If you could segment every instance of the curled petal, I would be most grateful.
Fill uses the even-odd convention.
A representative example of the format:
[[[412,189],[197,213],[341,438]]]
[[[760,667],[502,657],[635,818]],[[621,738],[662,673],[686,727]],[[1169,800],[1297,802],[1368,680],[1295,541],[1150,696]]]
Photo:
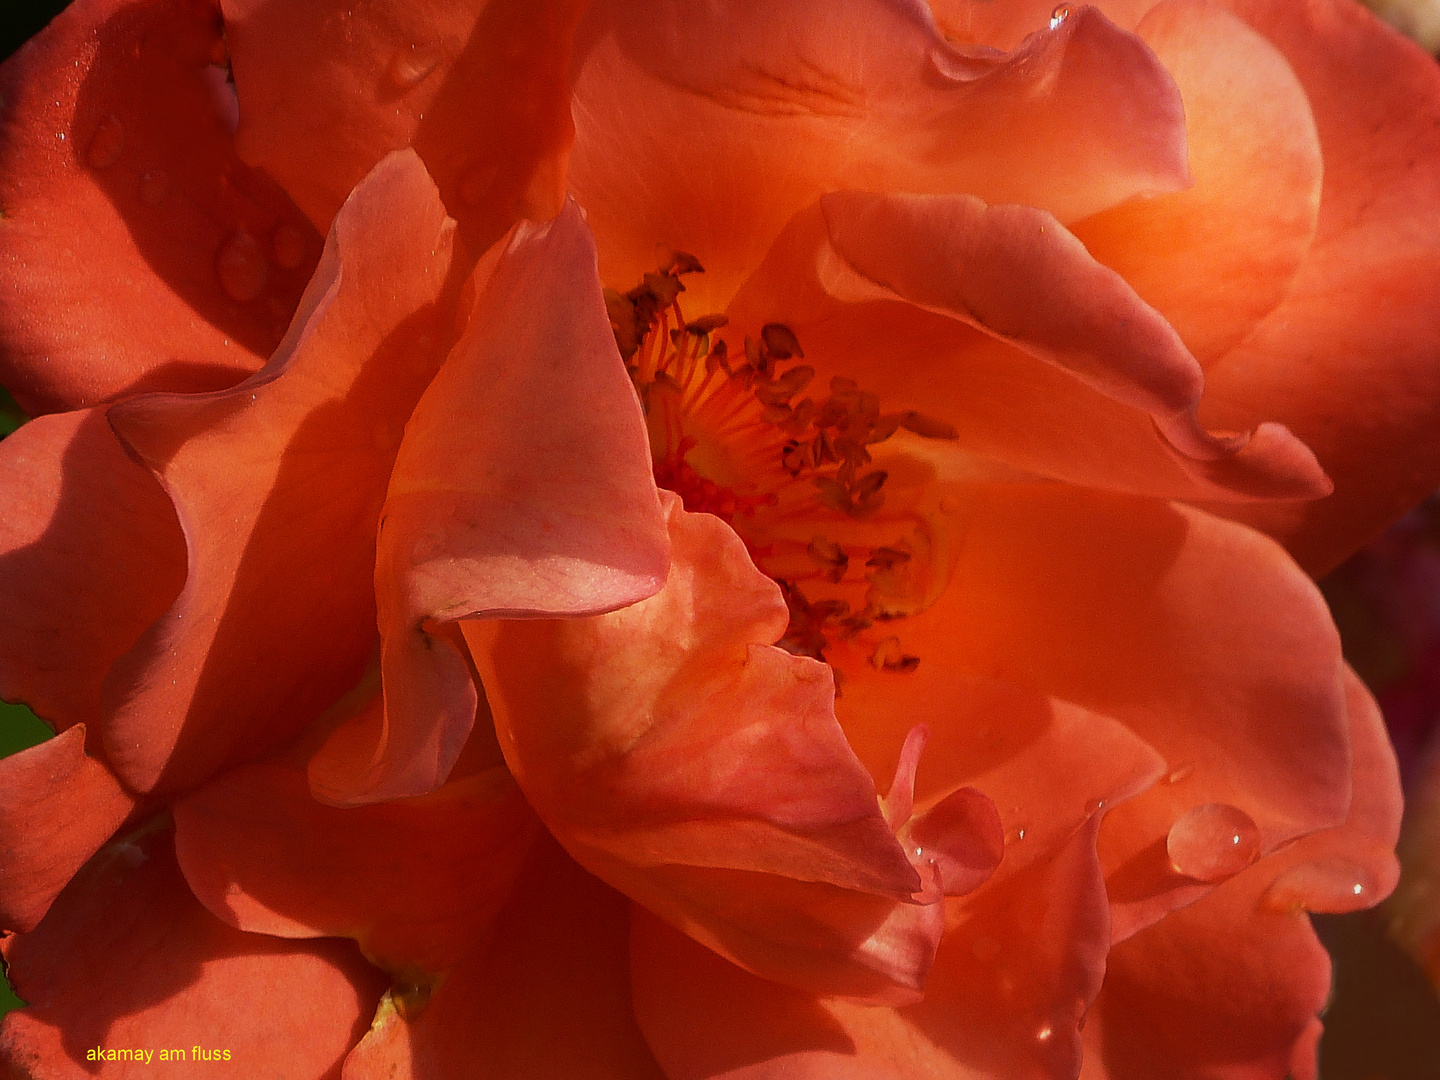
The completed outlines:
[[[385,486],[407,417],[446,345],[451,313],[445,294],[453,228],[415,155],[402,152],[386,159],[356,191],[338,218],[324,258],[285,341],[265,369],[240,386],[214,395],[148,395],[111,407],[110,422],[129,448],[152,469],[174,500],[189,547],[189,575],[179,599],[110,673],[105,693],[115,709],[103,731],[107,753],[125,783],[139,790],[190,787],[228,761],[252,759],[299,731],[357,680],[374,643],[374,537]]]
[[[637,908],[631,947],[636,1014],[643,1032],[671,1080],[902,1080],[921,1075],[942,1080],[968,1080],[979,1075],[1035,1079],[1075,1075],[1079,1058],[1079,1025],[1100,987],[1109,940],[1108,913],[1094,844],[1100,816],[1094,816],[1062,846],[1006,883],[993,882],[951,905],[952,922],[926,984],[924,1001],[901,1008],[878,1008],[811,996],[742,971]]]
[[[135,807],[136,799],[122,788],[102,763],[84,754],[85,728],[80,724],[51,739],[0,760],[0,866],[0,925],[7,930],[31,931],[78,869],[98,850]]]
[[[1235,0],[1227,5],[1283,52],[1310,99],[1326,167],[1317,231],[1306,261],[1283,303],[1211,371],[1208,422],[1244,428],[1262,418],[1282,421],[1309,445],[1336,483],[1336,494],[1320,502],[1226,511],[1278,537],[1316,577],[1328,571],[1440,484],[1440,311],[1434,303],[1434,283],[1440,274],[1440,218],[1431,210],[1440,198],[1440,72],[1431,58],[1356,5],[1328,0],[1300,5],[1279,0]]]
[[[361,1035],[380,995],[382,980],[350,944],[331,941],[295,943],[239,932],[216,919],[191,896],[175,863],[169,832],[156,822],[105,848],[84,868],[33,932],[4,939],[3,951],[16,991],[29,1005],[0,1019],[0,1059],[32,1076],[113,1076],[187,1068],[176,1061],[162,1064],[160,1050],[178,1050],[195,1072],[277,1075],[316,1080],[332,1075],[349,1046]],[[150,1066],[104,1066],[85,1059],[88,1049],[150,1049]],[[202,1060],[191,1047],[215,1057]]]
[[[448,5],[356,4],[327,0],[221,0],[240,107],[236,144],[243,157],[276,177],[318,228],[324,231],[354,185],[388,152],[413,146],[428,168],[472,252],[484,252],[518,217],[551,218],[562,208],[564,161],[571,133],[566,73],[572,35],[584,4],[575,0],[470,0]]]
[[[627,954],[628,906],[624,898],[584,872],[551,841],[544,840],[526,861],[511,901],[500,912],[492,934],[463,957],[423,1001],[401,1012],[392,996],[383,1000],[372,1027],[344,1062],[343,1080],[466,1080],[478,1076],[530,1080],[583,1077],[599,1080],[664,1080],[637,1028],[631,1009]]]
[[[657,241],[694,253],[710,272],[695,286],[714,308],[722,308],[789,217],[827,191],[846,188],[886,191],[965,191],[992,201],[1019,202],[1046,208],[1065,221],[1083,217],[1137,194],[1177,190],[1187,183],[1181,104],[1173,83],[1150,51],[1092,9],[1079,9],[1058,32],[1038,35],[1010,54],[958,49],[945,41],[918,0],[882,3],[818,0],[693,5],[671,0],[607,0],[594,5],[583,24],[575,103],[576,139],[568,177],[600,240],[603,278],[624,288],[653,266]]]
[[[343,731],[320,754],[310,768],[317,794],[340,805],[422,793],[442,783],[468,733],[475,709],[474,687],[463,645],[440,625],[460,618],[586,616],[622,607],[655,593],[664,584],[669,544],[653,480],[641,409],[613,341],[596,272],[593,242],[574,203],[558,219],[546,225],[524,223],[486,258],[469,327],[411,416],[390,483],[382,519],[376,575],[385,687],[384,723],[367,733]]]
[[[786,609],[775,586],[754,568],[734,532],[711,515],[685,513],[667,492],[673,558],[666,588],[649,600],[590,620],[463,623],[493,708],[508,763],[542,818],[581,863],[691,934],[751,970],[814,990],[877,1000],[898,1000],[917,992],[942,927],[938,895],[916,902],[925,884],[882,814],[873,782],[848,747],[834,716],[832,675],[824,665],[770,647],[787,625]],[[950,822],[942,846],[965,865],[968,881],[987,876],[998,856],[998,824],[992,816],[958,814]]]
[[[0,283],[7,302],[0,310],[0,379],[30,414],[89,405],[140,391],[198,392],[230,386],[258,368],[280,339],[320,253],[320,238],[272,179],[238,160],[225,114],[234,99],[225,77],[220,11],[207,0],[84,0],[71,5],[0,69]]]
[[[172,505],[154,477],[127,455],[107,423],[103,408],[37,418],[0,442],[0,495],[6,510],[0,518],[0,605],[0,697],[25,702],[58,729],[85,722],[98,734],[102,715],[102,681],[111,667],[173,603],[186,578],[184,541]]]
[[[825,195],[817,205],[795,216],[728,310],[732,324],[743,328],[777,320],[793,328],[820,365],[882,391],[887,401],[922,402],[956,428],[963,449],[1048,476],[1121,490],[1227,498],[1317,497],[1329,491],[1328,482],[1303,444],[1278,425],[1261,424],[1248,435],[1215,435],[1201,428],[1195,416],[1205,382],[1200,368],[1172,328],[1117,274],[1094,260],[1074,236],[1044,211],[1018,206],[991,206],[962,195],[895,196],[847,192]]]

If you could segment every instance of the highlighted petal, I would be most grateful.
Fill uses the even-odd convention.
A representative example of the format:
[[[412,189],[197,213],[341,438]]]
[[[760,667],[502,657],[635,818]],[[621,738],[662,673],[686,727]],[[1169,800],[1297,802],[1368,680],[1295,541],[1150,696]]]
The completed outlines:
[[[887,1001],[914,998],[941,932],[940,898],[916,868],[933,873],[921,854],[909,859],[881,812],[873,783],[850,750],[834,718],[831,675],[825,665],[772,648],[788,621],[778,589],[752,566],[736,534],[712,515],[685,513],[667,492],[673,555],[667,587],[651,599],[591,620],[463,623],[489,696],[508,763],[540,816],[581,863],[706,944],[751,970],[816,991]],[[942,847],[964,866],[961,883],[985,878],[999,855],[995,817],[965,812],[946,822]]]
[[[25,702],[58,729],[86,722],[97,735],[102,729],[102,681],[112,666],[174,601],[185,580],[185,553],[182,535],[170,502],[155,479],[125,453],[106,421],[104,409],[37,418],[0,441],[0,493],[5,509],[0,521],[0,605],[0,697]]]
[[[213,917],[191,896],[175,864],[169,833],[151,825],[105,848],[86,866],[34,932],[5,939],[2,949],[18,994],[30,1005],[0,1019],[0,1058],[34,1076],[133,1076],[133,1068],[86,1064],[86,1051],[95,1048],[151,1048],[155,1061],[144,1071],[161,1072],[160,1049],[179,1048],[185,1061],[203,1060],[193,1071],[293,1077],[310,1080],[331,1076],[348,1048],[363,1032],[382,989],[379,973],[364,962],[352,946],[331,941],[299,944],[238,932]],[[210,1059],[192,1058],[192,1047],[216,1056]],[[229,1050],[229,1066],[219,1053]]]
[[[107,752],[122,780],[137,790],[184,790],[227,763],[256,758],[299,731],[357,681],[374,643],[374,536],[383,494],[406,419],[443,353],[451,315],[445,291],[453,226],[414,154],[396,154],[375,168],[337,219],[323,262],[285,342],[265,369],[234,390],[209,395],[140,397],[111,408],[115,431],[157,475],[175,501],[189,547],[189,577],[178,600],[113,670],[105,690],[116,711],[103,730]]]
[[[85,728],[81,724],[45,742],[0,760],[0,867],[0,928],[30,932],[41,920],[51,903],[85,862],[104,844],[136,805],[136,799],[121,788],[104,764],[84,754]]]
[[[1356,5],[1331,1],[1297,4],[1281,0],[1234,0],[1228,5],[1283,53],[1309,96],[1326,166],[1316,239],[1293,287],[1275,311],[1212,371],[1207,421],[1241,428],[1263,417],[1284,422],[1311,447],[1336,484],[1336,494],[1322,502],[1226,511],[1280,538],[1312,575],[1322,576],[1440,484],[1440,311],[1434,301],[1440,256],[1440,72],[1432,59]]]
[[[562,208],[564,162],[571,134],[567,77],[571,38],[584,4],[578,0],[471,0],[445,5],[355,4],[324,0],[275,3],[264,0],[221,0],[240,105],[236,143],[244,159],[275,176],[319,229],[325,230],[350,191],[387,152],[413,146],[434,178],[471,251],[483,252],[518,218],[551,218]]]
[[[1171,327],[1117,274],[1100,264],[1049,214],[1021,206],[989,206],[969,196],[889,196],[850,192],[831,194],[793,219],[760,268],[736,297],[728,313],[735,327],[783,321],[803,339],[814,364],[883,389],[888,402],[922,402],[958,430],[961,448],[1031,471],[1074,482],[1136,492],[1229,498],[1317,497],[1329,491],[1328,482],[1305,447],[1277,425],[1263,424],[1249,435],[1225,436],[1205,432],[1195,418],[1205,381],[1199,366]]]
[[[922,4],[816,0],[690,5],[673,0],[608,0],[594,4],[579,32],[584,47],[576,80],[576,140],[569,173],[571,190],[592,215],[606,283],[623,289],[653,267],[657,240],[695,254],[710,271],[696,286],[713,310],[723,307],[792,215],[826,192],[846,188],[886,191],[968,192],[984,199],[1041,206],[1065,221],[1087,216],[1138,194],[1177,190],[1187,184],[1181,103],[1172,81],[1147,48],[1092,9],[1079,9],[1057,33],[1038,35],[1006,57],[989,50],[960,50],[944,41]]]
[[[507,899],[539,826],[507,772],[500,767],[448,783],[428,797],[345,810],[321,805],[311,796],[303,768],[280,760],[235,769],[174,805],[177,859],[195,895],[218,917],[242,930],[289,938],[347,936],[355,938],[370,961],[403,978],[446,971],[491,930],[495,916]]]
[[[599,1080],[664,1080],[637,1030],[631,1010],[627,954],[628,906],[623,898],[583,871],[549,840],[542,842],[526,864],[512,899],[500,914],[493,934],[443,979],[419,1007],[399,1011],[392,995],[383,1000],[373,1026],[345,1061],[343,1080],[466,1080],[478,1076],[525,1080],[554,1080],[571,1077]]]
[[[468,329],[410,417],[385,504],[376,575],[385,686],[385,723],[357,736],[349,750],[333,740],[311,766],[319,796],[342,805],[424,793],[444,781],[468,732],[475,710],[474,688],[464,651],[436,625],[462,618],[588,616],[626,606],[658,592],[665,580],[669,543],[653,481],[643,418],[610,330],[596,273],[593,243],[574,204],[549,225],[524,224],[489,256]]]
[[[79,0],[0,68],[0,292],[0,380],[30,414],[84,406],[142,391],[200,392],[231,386],[258,367],[280,339],[320,253],[320,238],[269,176],[239,162],[223,112],[226,87],[219,10],[207,0]]]
[[[1095,259],[1120,273],[1147,303],[1163,315],[1206,368],[1235,346],[1285,297],[1310,248],[1319,212],[1323,169],[1320,145],[1306,93],[1286,59],[1260,35],[1211,0],[1166,0],[1147,14],[1137,31],[1176,79],[1185,103],[1188,148],[1195,185],[1186,191],[1131,202],[1071,226]]]

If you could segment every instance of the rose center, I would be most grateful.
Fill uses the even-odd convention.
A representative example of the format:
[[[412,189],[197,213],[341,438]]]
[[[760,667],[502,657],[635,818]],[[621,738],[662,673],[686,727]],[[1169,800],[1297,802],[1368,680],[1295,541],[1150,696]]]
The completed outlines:
[[[956,439],[950,423],[912,411],[882,413],[879,396],[838,375],[828,379],[828,393],[814,393],[816,374],[791,328],[775,322],[744,338],[743,356],[732,355],[727,340],[716,335],[729,321],[718,313],[687,320],[680,302],[684,275],[703,270],[693,256],[676,252],[627,293],[606,290],[607,308],[617,343],[644,409],[656,484],[677,494],[688,511],[713,513],[735,528],[759,568],[779,584],[790,611],[790,625],[779,645],[791,652],[834,664],[836,652],[862,657],[880,671],[914,672],[920,659],[904,650],[896,623],[932,604],[943,586],[945,560],[937,556],[936,516],[914,483],[895,493],[890,470],[875,465],[870,450],[903,430],[925,439]]]

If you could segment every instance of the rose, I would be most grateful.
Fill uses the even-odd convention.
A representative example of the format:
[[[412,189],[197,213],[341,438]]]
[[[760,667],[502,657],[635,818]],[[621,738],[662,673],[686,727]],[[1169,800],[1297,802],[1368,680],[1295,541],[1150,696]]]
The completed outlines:
[[[356,1042],[384,983],[350,951],[292,939],[354,936],[392,985],[347,1071],[594,1073],[688,1076],[738,1070],[1067,1072],[1086,1040],[1092,1066],[1117,1075],[1243,1059],[1262,1072],[1304,1071],[1324,990],[1323,959],[1300,911],[1367,905],[1390,887],[1395,780],[1372,705],[1341,667],[1328,619],[1304,576],[1261,534],[1167,499],[1202,500],[1267,526],[1316,566],[1341,554],[1435,479],[1422,466],[1372,475],[1377,454],[1428,450],[1432,360],[1419,320],[1433,245],[1416,241],[1391,268],[1365,262],[1382,237],[1416,235],[1432,166],[1409,165],[1377,205],[1363,183],[1416,141],[1364,120],[1405,116],[1385,94],[1434,94],[1433,72],[1347,6],[1295,13],[1167,3],[1137,27],[1160,57],[1092,11],[1072,10],[1010,56],[945,48],[922,12],[896,5],[730,11],[595,9],[577,38],[575,149],[566,178],[599,242],[560,200],[569,10],[498,6],[445,12],[238,5],[226,10],[246,171],[210,101],[229,102],[213,19],[204,11],[81,5],[10,68],[9,284],[43,297],[10,328],[14,389],[32,409],[87,407],[36,421],[4,446],[24,510],[10,526],[6,595],[35,621],[9,630],[5,690],[60,723],[90,722],[7,762],[8,917],[32,931],[7,946],[31,1008],[5,1021],[10,1059],[58,1070],[83,1041],[219,1042],[248,1071],[275,1061],[320,1075]],[[1282,427],[1258,426],[1247,445],[1200,428],[1194,352],[1214,370],[1209,399],[1222,420],[1289,419],[1338,480],[1329,501],[1313,457]],[[961,7],[937,11],[942,26],[1009,46],[1040,19]],[[235,386],[273,345],[319,246],[266,173],[332,238],[273,360]],[[42,274],[56,234],[84,223],[105,259]],[[738,440],[683,389],[705,372],[754,431]],[[657,501],[632,383],[645,395],[652,466],[693,505],[729,515],[730,525]],[[101,1007],[63,992],[64,978],[102,958],[111,973]],[[665,322],[621,365],[679,281],[694,333]],[[1326,369],[1344,354],[1388,365],[1358,377]],[[75,102],[65,142],[57,153],[51,101]],[[119,824],[143,825],[66,881]],[[1209,267],[1203,290],[1180,280],[1165,259]],[[460,280],[515,216],[555,216],[517,229]],[[847,678],[834,710],[819,653]],[[1267,163],[1265,196],[1240,182],[1252,160]],[[1344,89],[1358,70],[1384,90],[1363,100]],[[790,390],[813,365],[812,415]],[[855,598],[848,614],[825,604],[827,584]],[[412,156],[378,157],[413,142],[444,202]]]

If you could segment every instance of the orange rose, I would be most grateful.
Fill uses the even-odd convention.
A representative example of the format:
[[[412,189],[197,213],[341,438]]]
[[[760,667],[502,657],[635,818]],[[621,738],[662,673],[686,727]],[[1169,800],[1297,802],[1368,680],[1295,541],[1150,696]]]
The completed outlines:
[[[0,1055],[31,1076],[106,1071],[104,1050],[160,1048],[238,1075],[756,1077],[1311,1075],[1329,966],[1304,913],[1370,906],[1393,888],[1399,785],[1374,702],[1344,666],[1328,612],[1306,573],[1332,565],[1437,482],[1440,380],[1432,329],[1440,72],[1347,0],[1120,3],[1094,8],[903,0],[730,4],[489,0],[434,7],[251,0],[81,0],[0,72],[2,379],[37,418],[5,442],[0,695],[26,701],[63,734],[0,764],[0,911],[21,1009],[0,1023]]]

